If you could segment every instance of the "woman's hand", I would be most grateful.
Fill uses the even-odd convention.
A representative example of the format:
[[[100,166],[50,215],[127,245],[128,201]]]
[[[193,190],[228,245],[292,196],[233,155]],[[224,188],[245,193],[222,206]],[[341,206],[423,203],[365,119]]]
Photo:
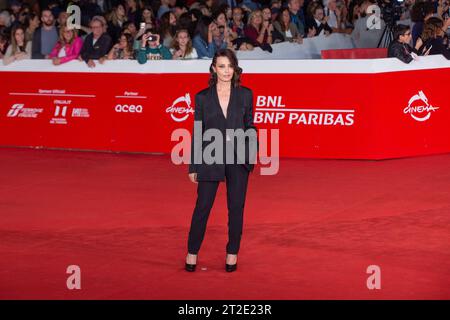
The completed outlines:
[[[419,49],[423,44],[423,42],[421,38],[419,38],[421,37],[417,38],[415,48],[416,50],[420,50]]]
[[[195,183],[199,183],[197,181],[197,173],[189,173],[189,180],[190,178],[191,182]]]

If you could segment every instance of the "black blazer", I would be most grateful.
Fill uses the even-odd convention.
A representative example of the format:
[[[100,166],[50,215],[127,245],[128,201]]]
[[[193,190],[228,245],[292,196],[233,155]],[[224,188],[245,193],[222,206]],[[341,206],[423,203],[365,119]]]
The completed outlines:
[[[239,160],[245,163],[241,163],[249,172],[253,171],[257,149],[249,147],[257,145],[257,137],[256,128],[253,123],[253,93],[249,88],[241,86],[237,87],[232,86],[226,119],[222,111],[217,93],[216,84],[197,93],[195,97],[195,113],[194,120],[202,122],[202,138],[204,132],[209,129],[219,129],[222,135],[224,147],[231,148],[231,142],[226,140],[226,129],[243,129],[251,138],[245,140],[245,158],[239,157],[237,151],[239,142],[235,138],[233,151],[235,164]],[[204,149],[210,144],[214,143],[214,139],[200,143],[195,143],[195,136],[197,132],[194,125],[191,148],[191,162],[189,166],[189,173],[197,173],[197,181],[224,181],[225,177],[225,165],[226,153],[224,149],[223,154],[224,157],[222,163],[218,163],[208,164],[204,162],[203,155]],[[201,155],[201,163],[198,164],[194,163],[195,154]]]
[[[312,17],[310,17],[306,22],[306,26],[305,35],[307,36],[309,29],[313,28],[317,31],[316,32],[315,36],[318,36],[323,29],[331,34],[333,32],[331,27],[326,23],[322,23],[318,26],[314,18]]]
[[[93,46],[93,35],[91,32],[85,39],[81,50],[80,55],[85,62],[91,59],[95,60],[107,55],[111,47],[111,37],[107,33],[103,33],[100,37]]]
[[[409,63],[414,60],[413,59],[412,55],[411,57],[411,52],[413,52],[419,55],[419,52],[414,48],[413,48],[408,44],[402,43],[397,40],[393,40],[390,44],[388,48],[388,57],[395,57],[405,63]]]

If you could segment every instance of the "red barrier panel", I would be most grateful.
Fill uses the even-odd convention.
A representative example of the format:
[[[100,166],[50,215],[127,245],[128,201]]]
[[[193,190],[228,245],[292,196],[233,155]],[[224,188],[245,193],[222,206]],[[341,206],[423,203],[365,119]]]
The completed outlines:
[[[297,73],[297,67],[306,70],[312,62],[303,61],[290,73],[260,73],[256,71],[262,62],[244,63],[243,85],[252,88],[254,95],[255,123],[259,129],[279,129],[280,144],[280,156],[291,157],[377,159],[450,152],[450,112],[447,88],[450,66],[428,69],[370,73],[356,73],[366,62],[345,73],[349,61],[338,61],[332,65],[322,60],[319,73]],[[195,94],[206,86],[209,75],[205,73],[131,73],[87,72],[16,72],[6,71],[0,73],[4,81],[0,88],[0,146],[26,146],[99,150],[169,153],[176,142],[171,142],[171,133],[178,128],[192,129]],[[390,68],[411,68],[392,59],[385,59],[384,65]],[[330,66],[337,68],[335,73],[325,73],[324,70],[334,70]]]
[[[370,59],[383,58],[387,58],[387,48],[357,48],[355,49],[342,49],[322,50],[321,55],[322,59]]]

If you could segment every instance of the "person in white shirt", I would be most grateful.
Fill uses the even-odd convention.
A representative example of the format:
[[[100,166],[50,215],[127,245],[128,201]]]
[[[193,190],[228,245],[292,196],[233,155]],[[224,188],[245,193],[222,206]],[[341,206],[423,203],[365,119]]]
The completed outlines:
[[[179,29],[176,33],[172,42],[170,49],[171,54],[173,59],[197,59],[198,57],[196,50],[193,46],[192,41],[187,30],[185,29]]]

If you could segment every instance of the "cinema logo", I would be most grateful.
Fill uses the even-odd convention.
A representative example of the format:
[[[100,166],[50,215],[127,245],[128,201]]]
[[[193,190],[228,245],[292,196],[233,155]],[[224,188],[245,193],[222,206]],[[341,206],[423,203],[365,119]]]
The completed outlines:
[[[408,102],[408,106],[404,108],[404,114],[409,114],[415,120],[420,122],[424,122],[430,118],[432,113],[439,109],[439,107],[435,107],[429,104],[426,96],[423,91],[419,91],[418,94],[412,96]]]
[[[191,107],[191,101],[190,94],[188,93],[184,96],[179,97],[173,101],[172,105],[166,108],[166,113],[169,113],[172,119],[177,122],[182,122],[188,119],[188,118],[190,114],[194,114],[195,110]]]
[[[282,96],[257,96],[254,118],[254,123],[262,123],[279,124],[285,122],[290,125],[302,125],[333,126],[353,126],[355,109],[310,109],[286,107],[282,100]]]

